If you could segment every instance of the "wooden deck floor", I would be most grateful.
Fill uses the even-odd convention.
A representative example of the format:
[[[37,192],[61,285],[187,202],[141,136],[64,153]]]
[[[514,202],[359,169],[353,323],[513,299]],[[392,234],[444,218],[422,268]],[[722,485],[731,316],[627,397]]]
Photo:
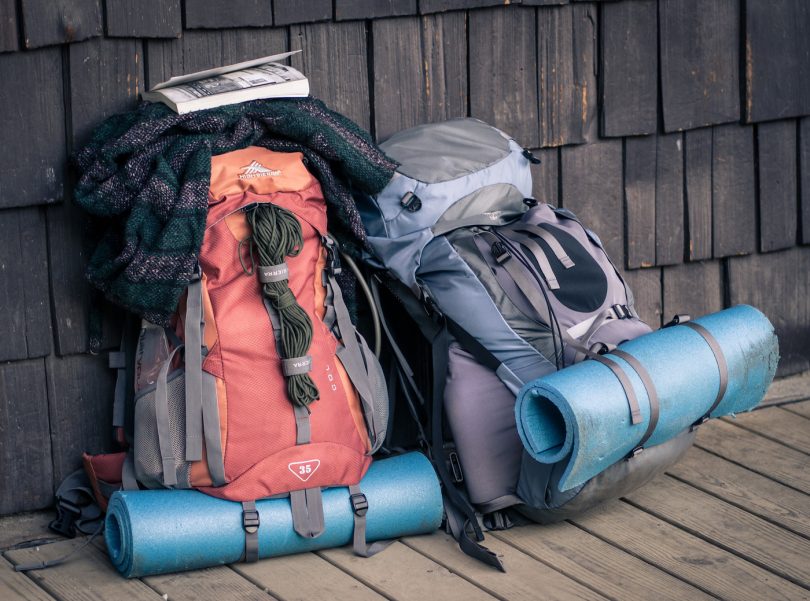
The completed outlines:
[[[13,572],[12,564],[58,557],[82,541],[53,539],[45,527],[49,513],[0,518],[0,600],[92,599],[101,600],[269,600],[368,599],[468,601],[479,599],[539,599],[690,600],[717,598],[735,600],[810,599],[810,374],[776,383],[770,391],[766,407],[734,419],[717,420],[701,428],[695,449],[667,474],[624,499],[605,505],[578,519],[548,527],[530,526],[488,535],[488,546],[501,555],[509,573],[503,574],[468,559],[445,534],[406,538],[372,559],[355,558],[346,548],[193,572],[132,580],[122,579],[110,565],[100,544],[87,547],[64,565],[26,575]]]

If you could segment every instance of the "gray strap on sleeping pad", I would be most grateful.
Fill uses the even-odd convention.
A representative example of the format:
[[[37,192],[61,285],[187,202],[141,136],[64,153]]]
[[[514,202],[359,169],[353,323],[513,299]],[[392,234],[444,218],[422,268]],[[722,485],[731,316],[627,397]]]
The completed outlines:
[[[650,414],[647,429],[633,450],[630,455],[635,456],[639,454],[648,440],[652,435],[657,425],[659,419],[660,405],[659,398],[653,382],[646,368],[633,356],[624,350],[618,349],[613,349],[610,354],[620,357],[630,365],[642,381],[647,393],[650,409]]]
[[[305,538],[315,538],[321,535],[325,529],[324,521],[322,491],[319,486],[302,490],[290,491],[290,497],[294,530],[301,536]]]
[[[555,290],[560,288],[559,284],[544,251],[540,245],[528,236],[504,229],[500,233],[508,239],[519,244],[528,250],[536,260],[542,275],[550,289]]]
[[[353,550],[356,555],[363,557],[369,557],[378,553],[386,548],[395,541],[392,540],[382,541],[368,544],[366,540],[367,518],[366,518],[369,506],[366,496],[361,491],[359,484],[349,486],[350,501],[354,518],[353,546]]]
[[[259,547],[258,530],[260,526],[260,517],[255,501],[244,501],[242,504],[242,524],[245,535],[245,548],[243,560],[248,563],[256,562],[259,558]]]
[[[161,367],[156,383],[155,398],[155,414],[157,433],[162,465],[162,481],[165,486],[173,486],[177,485],[176,470],[176,462],[173,452],[171,441],[171,433],[169,419],[168,394],[168,373],[175,354],[184,347],[182,345],[175,348],[170,354]]]
[[[199,273],[188,286],[187,303],[184,328],[185,356],[185,460],[190,461],[198,461],[202,459],[202,439],[203,425],[202,402],[202,285]]]
[[[626,395],[630,409],[631,417],[631,423],[634,425],[641,423],[642,419],[639,403],[631,382],[620,366],[615,362],[608,359],[601,355],[595,354],[591,354],[591,358],[609,368],[619,381]]]
[[[530,224],[523,222],[519,222],[513,225],[509,229],[530,233],[540,238],[546,242],[554,253],[556,257],[566,269],[574,267],[575,263],[569,257],[556,237],[550,232],[536,225]]]
[[[698,421],[693,424],[693,429],[706,421],[711,417],[711,413],[718,407],[724,396],[728,385],[728,366],[723,351],[716,339],[706,328],[699,324],[692,321],[689,321],[684,323],[680,324],[693,330],[702,336],[709,346],[713,353],[719,369],[719,386],[717,395],[713,403]]]
[[[288,279],[289,270],[286,261],[279,264],[268,266],[259,266],[258,278],[260,283],[271,283],[283,281]]]

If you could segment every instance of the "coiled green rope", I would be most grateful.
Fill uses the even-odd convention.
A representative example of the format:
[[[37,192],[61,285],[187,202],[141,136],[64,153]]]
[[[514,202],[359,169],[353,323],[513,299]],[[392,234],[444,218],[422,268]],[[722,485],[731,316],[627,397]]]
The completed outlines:
[[[303,246],[303,237],[301,227],[295,216],[289,211],[269,203],[262,203],[247,214],[252,231],[253,244],[259,256],[260,265],[270,266],[283,264],[286,257],[293,257],[299,254]],[[283,359],[291,359],[305,356],[309,350],[313,335],[312,323],[308,315],[298,303],[288,284],[287,279],[263,284],[263,293],[278,313],[280,322],[281,354]],[[293,404],[306,407],[313,401],[319,398],[319,391],[308,373],[286,375],[288,396]]]

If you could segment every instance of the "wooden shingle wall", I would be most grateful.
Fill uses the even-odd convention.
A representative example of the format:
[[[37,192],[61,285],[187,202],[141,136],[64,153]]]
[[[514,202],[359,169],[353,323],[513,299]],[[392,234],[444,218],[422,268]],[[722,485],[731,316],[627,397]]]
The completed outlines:
[[[401,128],[454,117],[477,116],[504,129],[544,161],[534,168],[536,197],[572,209],[599,234],[635,292],[640,313],[656,326],[676,312],[702,314],[736,303],[753,303],[770,316],[782,340],[781,375],[810,368],[810,83],[810,4],[805,0],[625,0],[598,2],[553,0],[255,0],[0,0],[0,247],[0,334],[0,515],[49,505],[55,483],[79,463],[79,452],[108,449],[112,377],[102,356],[86,355],[91,291],[80,276],[89,251],[86,219],[71,203],[72,174],[67,159],[106,115],[133,107],[140,91],[170,76],[296,48],[305,50],[292,61],[310,76],[314,93],[383,140]],[[115,345],[118,315],[107,312],[107,346]]]

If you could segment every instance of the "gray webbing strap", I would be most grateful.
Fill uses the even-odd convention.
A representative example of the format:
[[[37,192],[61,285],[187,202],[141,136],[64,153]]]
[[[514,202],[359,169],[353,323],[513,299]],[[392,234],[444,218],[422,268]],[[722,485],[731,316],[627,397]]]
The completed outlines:
[[[258,278],[260,283],[272,283],[287,280],[289,272],[287,262],[283,262],[279,264],[268,266],[259,266]]]
[[[299,445],[311,443],[311,436],[310,413],[306,406],[295,405],[293,406],[296,423],[296,444]]]
[[[619,349],[613,349],[610,354],[620,357],[630,365],[642,381],[647,393],[650,409],[650,414],[647,429],[631,454],[636,455],[638,454],[652,435],[657,425],[659,419],[660,405],[659,398],[653,382],[647,370],[635,357],[623,350]]]
[[[294,530],[301,536],[307,538],[315,538],[321,535],[325,528],[324,524],[323,503],[321,488],[316,487],[303,490],[290,491],[290,497]]]
[[[304,374],[310,372],[312,367],[312,358],[309,354],[305,356],[284,359],[282,357],[281,362],[282,372],[285,377],[288,376]]]
[[[628,377],[617,363],[608,359],[601,355],[596,354],[592,354],[591,358],[609,368],[619,381],[626,395],[630,409],[631,417],[631,423],[634,425],[641,423],[642,419],[639,403],[632,385]]]
[[[171,443],[168,403],[168,372],[175,354],[184,347],[180,345],[173,350],[161,367],[156,383],[155,398],[155,413],[158,441],[162,464],[162,481],[165,486],[173,486],[177,484],[176,473],[176,464]]]
[[[532,239],[528,236],[509,231],[505,229],[500,232],[503,236],[521,245],[529,251],[535,259],[546,282],[550,289],[554,290],[560,288],[559,284],[543,249]]]
[[[190,461],[197,461],[202,459],[202,438],[203,426],[202,403],[202,283],[198,273],[195,279],[188,285],[187,304],[184,327],[185,349],[185,460]]]
[[[255,501],[244,501],[242,504],[242,524],[245,535],[245,542],[244,561],[250,563],[258,561],[259,557],[259,543],[258,530],[260,526],[260,517]]]
[[[134,451],[132,447],[130,447],[126,455],[122,468],[122,486],[123,490],[138,490],[139,488],[135,472],[134,463]]]
[[[480,236],[476,236],[474,240],[482,256],[494,271],[497,281],[507,295],[527,316],[534,315],[535,319],[548,326],[551,322],[546,300],[539,288],[539,284],[530,278],[526,273],[526,268],[513,257],[501,262],[495,261],[491,248],[492,244],[500,240],[491,233],[482,232]],[[520,294],[528,301],[528,305],[520,300]],[[491,245],[489,246],[485,243],[483,238]],[[505,270],[507,277],[503,274]]]
[[[204,428],[206,459],[207,466],[214,486],[221,486],[226,484],[224,469],[224,457],[222,446],[219,411],[215,376],[205,371],[202,374],[202,409]]]
[[[373,401],[369,385],[368,373],[360,344],[356,335],[356,330],[352,322],[340,289],[333,275],[329,274],[327,278],[329,287],[332,293],[335,312],[336,323],[340,333],[340,339],[344,349],[338,348],[338,355],[363,404],[364,414],[369,422],[371,433],[380,431],[375,422],[375,415]]]
[[[521,213],[506,211],[490,211],[490,212],[473,215],[453,220],[441,221],[434,225],[431,230],[435,238],[460,228],[476,226],[502,226],[519,217]]]
[[[709,346],[713,353],[719,369],[719,386],[717,395],[714,401],[710,407],[695,425],[699,425],[711,417],[711,413],[718,407],[724,396],[728,385],[728,366],[723,351],[716,339],[706,328],[699,324],[692,321],[679,324],[689,328],[702,336]]]
[[[123,427],[125,422],[126,390],[126,363],[125,340],[123,335],[122,338],[119,351],[109,353],[109,367],[117,371],[113,403],[113,428]]]
[[[276,309],[272,306],[267,298],[263,296],[263,302],[269,318],[273,330],[276,346],[280,355],[281,327],[280,320]]]
[[[349,485],[350,500],[354,517],[353,550],[356,555],[363,557],[369,557],[383,550],[393,543],[393,540],[376,542],[369,545],[366,540],[366,534],[367,522],[366,517],[369,506],[366,497],[362,492],[359,485]]]
[[[546,242],[554,253],[556,257],[566,269],[573,267],[575,264],[567,254],[555,236],[550,232],[536,225],[520,222],[514,225],[509,229],[530,233],[540,238]]]

